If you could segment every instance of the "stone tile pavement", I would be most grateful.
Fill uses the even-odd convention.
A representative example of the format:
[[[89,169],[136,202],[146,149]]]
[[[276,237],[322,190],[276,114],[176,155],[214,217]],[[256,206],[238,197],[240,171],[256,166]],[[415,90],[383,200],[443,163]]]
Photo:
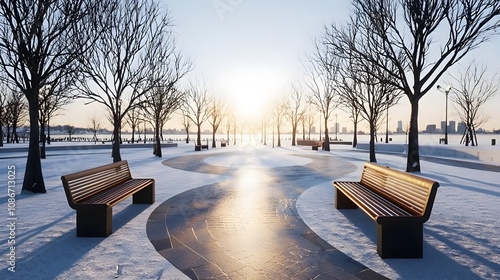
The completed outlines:
[[[219,183],[204,186],[184,192],[167,200],[156,208],[148,219],[147,228],[148,237],[159,254],[192,279],[387,279],[353,260],[317,236],[302,220],[298,214],[295,205],[297,198],[308,188],[326,180],[332,180],[354,170],[355,166],[344,159],[330,156],[306,155],[311,160],[309,164],[278,167],[219,166],[206,164],[204,160],[211,154],[194,154],[164,161],[164,165],[189,171],[225,175],[227,179]],[[238,155],[245,159],[256,157],[254,152],[236,151]]]

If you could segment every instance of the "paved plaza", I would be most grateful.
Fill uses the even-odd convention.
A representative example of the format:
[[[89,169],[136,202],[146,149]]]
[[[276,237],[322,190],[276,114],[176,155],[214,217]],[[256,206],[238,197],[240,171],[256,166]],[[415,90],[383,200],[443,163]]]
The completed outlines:
[[[163,159],[152,156],[150,147],[123,148],[123,158],[129,161],[134,178],[156,178],[156,202],[152,205],[135,205],[125,201],[113,207],[113,233],[105,238],[77,238],[75,230],[75,212],[68,205],[60,180],[61,175],[109,163],[111,159],[107,148],[80,146],[56,148],[43,161],[47,194],[17,194],[16,261],[16,273],[11,275],[4,263],[0,263],[0,279],[37,279],[42,274],[48,279],[330,279],[500,279],[500,253],[497,218],[499,209],[498,164],[439,157],[422,157],[423,175],[441,183],[430,220],[424,224],[424,259],[382,259],[376,254],[376,226],[361,210],[335,210],[332,180],[358,180],[369,153],[346,147],[333,147],[332,152],[312,151],[310,147],[275,147],[256,145],[234,145],[195,152],[192,145],[182,144],[175,148],[165,148]],[[21,148],[1,150],[0,157],[4,163],[16,166],[17,178],[22,179],[26,155]],[[403,170],[406,162],[405,154],[376,154],[380,164]],[[8,247],[2,246],[0,254],[8,254]]]
[[[228,167],[209,165],[204,160],[210,155],[193,155],[164,161],[163,165],[188,171],[212,173],[227,176],[227,180],[187,191],[169,199],[154,210],[148,221],[147,230],[149,238],[159,253],[184,273],[194,279],[385,279],[379,275],[348,257],[320,238],[305,224],[297,213],[296,200],[304,190],[322,181],[349,173],[355,170],[355,166],[344,160],[336,158],[320,156],[308,156],[311,162],[300,166],[291,164],[289,166],[269,168],[257,165],[249,167],[245,163]],[[255,149],[234,155],[242,160],[255,159]]]

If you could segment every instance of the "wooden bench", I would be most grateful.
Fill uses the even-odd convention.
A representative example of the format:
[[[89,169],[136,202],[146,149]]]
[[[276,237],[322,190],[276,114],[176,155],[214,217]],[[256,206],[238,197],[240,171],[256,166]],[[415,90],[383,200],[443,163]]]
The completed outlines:
[[[359,208],[377,223],[377,251],[381,258],[423,258],[423,224],[429,219],[439,183],[410,174],[385,167],[372,163],[365,163],[360,182],[349,182],[335,181],[334,185],[336,189],[335,203],[336,209],[346,209]]]
[[[317,141],[313,144],[312,145],[312,150],[318,150],[319,147],[322,147],[323,149],[323,141]]]
[[[78,237],[102,237],[109,236],[112,232],[112,207],[132,195],[133,204],[153,204],[155,201],[155,183],[154,179],[132,179],[127,160],[114,163],[109,164],[75,173],[62,176],[61,178],[68,202],[70,207],[76,210],[76,228]]]

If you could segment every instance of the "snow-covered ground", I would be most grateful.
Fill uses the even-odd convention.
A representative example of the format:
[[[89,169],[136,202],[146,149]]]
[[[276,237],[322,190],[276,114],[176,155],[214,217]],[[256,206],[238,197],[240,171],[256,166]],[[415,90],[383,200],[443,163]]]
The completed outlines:
[[[26,162],[25,153],[1,151],[0,198],[0,253],[2,257],[0,264],[0,279],[109,279],[118,277],[124,279],[188,279],[156,252],[146,235],[146,222],[151,212],[162,202],[175,195],[189,189],[217,182],[225,178],[219,175],[203,174],[173,169],[160,163],[165,159],[194,153],[192,145],[180,144],[178,148],[163,149],[164,158],[153,157],[151,149],[122,149],[122,157],[128,160],[134,177],[152,177],[156,179],[156,203],[152,205],[136,205],[126,202],[121,203],[113,208],[113,234],[106,238],[77,238],[75,230],[75,211],[69,208],[59,176],[111,162],[110,150],[90,150],[82,148],[50,152],[42,162],[47,194],[21,194],[21,185]],[[357,171],[342,178],[333,178],[309,189],[302,194],[297,202],[297,207],[302,218],[321,237],[354,259],[380,273],[394,279],[500,279],[500,224],[497,217],[500,212],[500,173],[474,170],[422,161],[422,175],[440,182],[441,186],[438,191],[431,217],[424,227],[424,259],[382,260],[376,253],[375,237],[375,224],[359,210],[336,210],[333,204],[334,195],[332,180],[358,180],[363,162],[354,159],[366,160],[368,154],[343,147],[330,152],[313,152],[330,156],[343,156],[359,167]],[[279,159],[290,160],[299,164],[307,164],[310,160],[300,157],[300,153],[309,154],[314,151],[298,147],[275,148],[281,157],[270,157],[271,147],[258,147],[257,161],[248,163],[270,166],[280,166]],[[238,158],[224,152],[248,148],[240,146],[224,147],[201,152],[215,155],[207,158],[206,163],[226,162],[230,164],[238,164]],[[378,162],[403,170],[406,161],[403,156],[378,154]],[[16,190],[15,203],[8,204],[8,185]],[[15,169],[15,185],[9,183],[9,166],[11,171]],[[15,269],[8,261],[15,253]],[[9,210],[14,210],[13,216],[9,216]]]

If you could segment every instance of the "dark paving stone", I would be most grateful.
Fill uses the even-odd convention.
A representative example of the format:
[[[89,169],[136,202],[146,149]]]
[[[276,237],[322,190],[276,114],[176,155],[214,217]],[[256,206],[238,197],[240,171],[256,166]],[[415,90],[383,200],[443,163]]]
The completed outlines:
[[[378,279],[383,277],[351,259],[320,238],[305,224],[297,213],[296,200],[307,188],[355,170],[355,166],[343,159],[329,156],[307,155],[313,162],[302,166],[293,166],[273,168],[229,168],[205,164],[203,160],[210,155],[192,155],[166,160],[163,164],[183,170],[225,175],[228,179],[222,182],[186,191],[166,201],[156,208],[148,219],[147,230],[149,238],[159,253],[190,278],[197,279]],[[239,152],[238,154],[247,159],[253,156],[253,152]]]

